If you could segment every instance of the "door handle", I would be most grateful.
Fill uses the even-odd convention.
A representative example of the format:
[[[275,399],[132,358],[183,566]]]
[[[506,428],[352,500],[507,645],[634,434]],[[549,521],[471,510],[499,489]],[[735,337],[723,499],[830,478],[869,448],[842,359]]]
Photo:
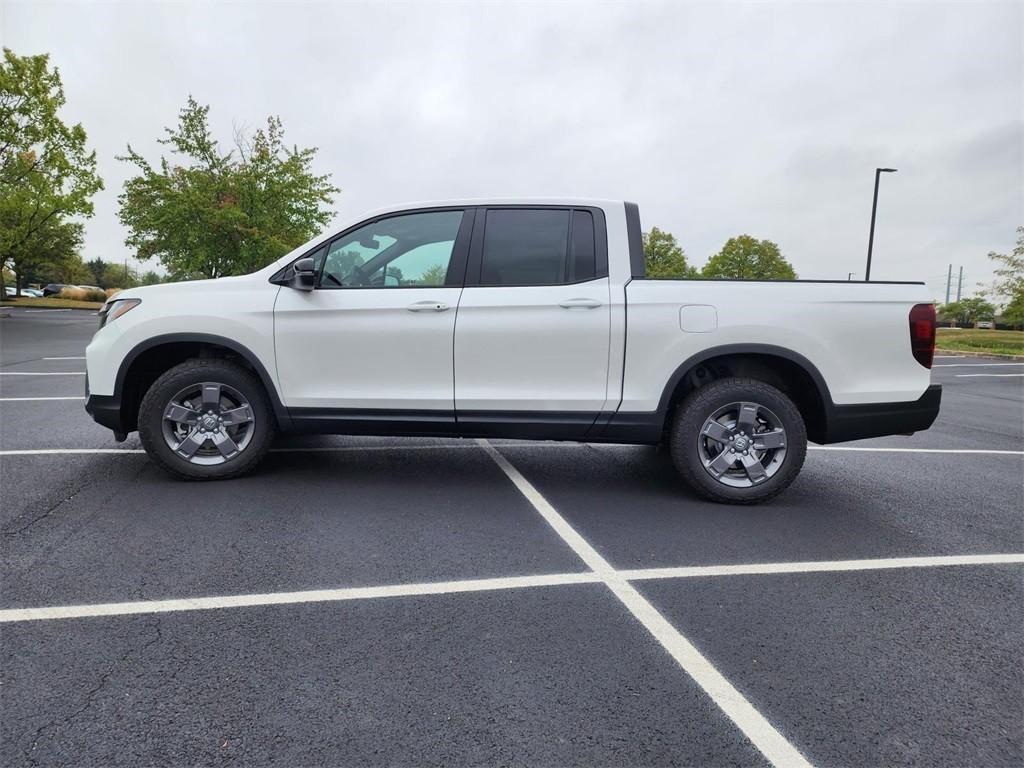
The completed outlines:
[[[566,309],[593,309],[602,306],[601,302],[597,300],[588,298],[573,298],[559,302],[559,306]]]
[[[437,312],[441,312],[450,308],[446,303],[435,301],[427,300],[425,301],[416,302],[407,306],[406,309],[411,312],[432,311]]]

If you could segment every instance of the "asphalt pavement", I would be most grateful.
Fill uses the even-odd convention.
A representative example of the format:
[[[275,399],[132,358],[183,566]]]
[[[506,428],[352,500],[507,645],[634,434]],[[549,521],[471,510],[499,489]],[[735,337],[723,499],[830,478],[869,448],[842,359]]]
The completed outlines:
[[[3,765],[800,765],[1020,766],[1024,756],[1024,364],[940,354],[932,378],[944,386],[942,413],[928,432],[812,449],[794,486],[768,506],[744,508],[708,504],[684,487],[663,452],[644,447],[490,441],[301,436],[281,439],[255,474],[222,483],[181,483],[147,461],[134,434],[122,445],[83,412],[84,348],[97,323],[92,313],[13,310],[0,323],[0,760]]]

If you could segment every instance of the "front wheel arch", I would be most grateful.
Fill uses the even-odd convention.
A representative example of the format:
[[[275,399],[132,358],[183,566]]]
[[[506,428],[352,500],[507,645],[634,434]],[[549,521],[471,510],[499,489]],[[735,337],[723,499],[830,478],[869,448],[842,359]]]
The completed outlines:
[[[177,333],[152,337],[134,347],[122,360],[115,380],[114,399],[119,405],[123,432],[137,430],[139,409],[143,398],[150,387],[166,371],[189,359],[226,359],[246,367],[258,377],[270,402],[278,429],[286,430],[292,425],[287,409],[282,403],[273,379],[256,354],[235,340],[213,334]]]

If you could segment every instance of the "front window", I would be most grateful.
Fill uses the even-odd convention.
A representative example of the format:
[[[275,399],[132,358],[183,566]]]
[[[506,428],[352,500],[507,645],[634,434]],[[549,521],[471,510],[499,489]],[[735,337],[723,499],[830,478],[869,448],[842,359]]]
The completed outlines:
[[[433,211],[389,217],[370,223],[333,241],[327,251],[319,284],[319,288],[364,288],[439,287],[445,284],[454,245],[463,217],[463,211]]]

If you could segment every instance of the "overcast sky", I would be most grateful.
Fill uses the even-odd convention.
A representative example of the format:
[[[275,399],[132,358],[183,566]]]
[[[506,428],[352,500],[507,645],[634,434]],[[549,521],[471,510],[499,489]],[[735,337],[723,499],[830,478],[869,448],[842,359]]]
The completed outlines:
[[[49,52],[62,73],[67,99],[64,118],[84,124],[106,185],[86,230],[85,257],[118,260],[130,255],[117,216],[117,196],[131,168],[115,159],[128,142],[153,160],[161,153],[156,140],[191,94],[211,108],[213,130],[228,145],[233,125],[260,126],[268,114],[281,115],[289,142],[321,148],[314,165],[343,189],[336,203],[339,223],[376,207],[404,201],[458,197],[563,195],[630,199],[639,202],[645,230],[652,224],[675,233],[691,261],[701,266],[732,235],[745,233],[777,242],[803,278],[846,278],[848,271],[863,275],[875,166],[899,168],[882,179],[873,272],[876,279],[925,279],[938,297],[944,290],[947,264],[964,265],[966,294],[991,275],[987,252],[1011,249],[1024,212],[1024,4],[897,4],[471,3],[273,4],[46,3],[3,0],[0,20],[1,43],[22,55]]]

